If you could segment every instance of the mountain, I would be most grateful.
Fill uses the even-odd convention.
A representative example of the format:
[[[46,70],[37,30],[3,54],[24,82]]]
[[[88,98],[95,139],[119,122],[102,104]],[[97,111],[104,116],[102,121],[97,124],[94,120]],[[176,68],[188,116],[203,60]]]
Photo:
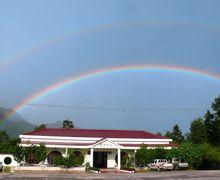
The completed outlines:
[[[34,130],[35,127],[40,125],[36,124],[33,124],[29,122],[23,117],[17,113],[15,111],[14,114],[8,118],[3,121],[0,121],[0,130],[2,130],[6,131],[9,136],[14,137],[18,137],[19,135],[24,133],[30,131]],[[53,123],[49,123],[45,125],[49,128],[62,128],[63,124],[63,122],[61,121],[57,121]],[[8,108],[8,109],[1,107],[0,108],[0,119],[4,118],[6,113],[10,111],[14,111],[12,109]]]
[[[56,121],[53,123],[46,124],[47,127],[50,128],[62,128],[63,126],[63,121]]]
[[[18,137],[19,134],[22,134],[26,132],[34,130],[34,128],[36,125],[31,123],[27,121],[20,115],[16,113],[15,112],[12,116],[0,122],[0,130],[2,130],[6,131],[8,135],[14,137]],[[5,114],[10,111],[12,110],[10,109],[6,109],[2,107],[0,107],[0,118],[5,117]]]

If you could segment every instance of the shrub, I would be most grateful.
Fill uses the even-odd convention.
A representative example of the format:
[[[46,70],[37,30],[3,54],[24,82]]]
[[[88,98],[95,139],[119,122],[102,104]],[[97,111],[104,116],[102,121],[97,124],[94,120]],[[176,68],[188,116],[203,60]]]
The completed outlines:
[[[14,157],[14,159],[18,162],[22,162],[23,161],[25,157],[24,148],[18,145],[16,145],[12,153]]]
[[[202,162],[199,168],[202,169],[219,169],[220,167],[220,153],[219,148],[211,146],[211,145],[206,143],[202,145],[201,144],[202,150]]]
[[[148,161],[150,157],[148,153],[148,151],[146,145],[143,145],[139,148],[141,149],[138,149],[135,155],[136,163],[136,164],[138,167],[142,167],[147,166]]]
[[[41,162],[45,160],[47,156],[47,151],[46,147],[42,144],[39,145],[41,146],[36,146],[35,151],[36,158],[38,162]]]
[[[120,169],[128,171],[135,171],[135,169],[133,168],[127,167],[123,167]]]
[[[11,172],[11,167],[9,166],[4,166],[3,169],[4,172]]]
[[[51,163],[55,166],[63,166],[64,165],[63,158],[62,156],[57,156],[59,157],[54,157],[52,161],[54,161]]]
[[[70,154],[69,157],[71,159],[72,159],[74,166],[81,166],[82,165],[84,161],[84,157],[82,153],[78,151],[75,152]]]
[[[90,165],[88,161],[85,165],[85,171],[89,171],[90,167]]]
[[[23,152],[26,162],[30,164],[37,164],[45,160],[47,155],[46,147],[44,145],[40,144],[40,146],[33,145],[29,147],[23,148],[21,149]]]
[[[146,145],[142,145],[140,149],[138,150],[137,151],[135,155],[136,161],[136,165],[139,167],[146,167],[149,163],[153,161],[153,159],[161,159],[166,158],[167,150],[163,149],[163,148],[147,149],[147,146]]]
[[[98,171],[99,173],[100,169],[96,167],[95,167],[90,167],[89,170]]]
[[[71,155],[67,157],[55,157],[53,160],[54,167],[55,166],[69,168],[76,166],[75,165],[74,157],[73,159],[71,156]]]

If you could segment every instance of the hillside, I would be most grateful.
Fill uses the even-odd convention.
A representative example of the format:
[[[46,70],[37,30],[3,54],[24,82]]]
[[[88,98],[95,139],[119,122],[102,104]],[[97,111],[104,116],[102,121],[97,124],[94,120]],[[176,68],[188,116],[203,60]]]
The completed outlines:
[[[9,136],[16,137],[20,134],[22,134],[26,132],[34,130],[35,127],[39,125],[33,124],[29,122],[23,117],[17,113],[13,113],[15,114],[11,116],[11,117],[1,122],[0,123],[0,130],[2,130],[6,131]],[[49,123],[45,125],[48,127],[51,128],[61,128],[62,126],[62,121],[57,121],[53,123]],[[2,107],[0,107],[0,119],[9,111],[11,111],[11,109],[7,109]]]
[[[5,130],[7,133],[8,134],[13,137],[17,137],[18,135],[23,133],[29,131],[33,130],[36,125],[33,124],[26,121],[23,117],[16,113],[14,115],[7,119],[1,122],[0,123],[0,130]],[[0,117],[4,117],[4,114],[11,109],[7,109],[0,107]]]

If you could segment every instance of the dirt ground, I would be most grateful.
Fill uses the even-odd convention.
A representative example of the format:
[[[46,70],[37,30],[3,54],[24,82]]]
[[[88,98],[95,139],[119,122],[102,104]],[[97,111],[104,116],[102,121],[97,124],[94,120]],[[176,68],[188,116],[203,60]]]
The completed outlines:
[[[9,174],[5,173],[0,173],[0,180],[5,180],[3,179],[12,180],[16,179],[21,180],[50,180],[71,179],[156,179],[172,179],[176,179],[180,180],[183,179],[214,180],[219,180],[220,178],[220,171],[193,171],[190,170],[186,171],[179,171],[161,172],[157,172],[137,173],[133,174],[123,173],[113,173],[113,172],[97,174],[93,173],[88,173],[84,172],[80,173],[73,173],[69,174],[63,173],[43,173],[37,172],[33,173],[13,173]]]

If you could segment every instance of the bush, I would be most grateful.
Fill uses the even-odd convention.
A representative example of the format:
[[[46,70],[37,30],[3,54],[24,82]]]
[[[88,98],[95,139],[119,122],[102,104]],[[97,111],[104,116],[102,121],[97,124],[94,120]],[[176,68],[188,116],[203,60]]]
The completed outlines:
[[[25,157],[24,148],[18,145],[16,145],[12,153],[14,157],[15,160],[20,163],[21,162],[23,161]]]
[[[69,168],[76,166],[75,164],[74,157],[73,159],[72,155],[67,156],[69,157],[55,157],[53,160],[54,167],[55,166]]]
[[[75,152],[70,154],[69,157],[73,162],[74,166],[81,166],[82,165],[84,161],[84,157],[82,153],[77,151],[77,153],[75,153]]]
[[[158,148],[160,147],[153,149],[147,149],[147,146],[146,145],[142,145],[140,149],[138,150],[137,151],[135,155],[136,161],[136,165],[139,167],[145,167],[155,159],[161,159],[166,158],[167,150],[166,150],[162,148]]]
[[[3,169],[4,172],[11,172],[11,167],[9,166],[4,166]]]
[[[120,169],[128,171],[135,171],[135,169],[133,168],[127,167],[123,167]]]
[[[100,169],[96,167],[95,167],[90,167],[89,170],[98,171],[99,173]]]
[[[85,165],[85,171],[89,171],[90,167],[90,165],[88,161]]]
[[[143,167],[147,166],[148,162],[151,158],[150,153],[147,152],[149,152],[146,146],[147,145],[143,145],[139,148],[141,149],[138,149],[135,155],[136,163],[137,166],[139,167]]]
[[[25,160],[27,163],[32,164],[37,164],[45,160],[47,155],[47,151],[45,146],[41,144],[40,145],[40,146],[33,145],[29,147],[24,148],[20,149],[24,152],[20,152],[24,154]]]
[[[41,146],[36,146],[35,151],[36,158],[38,162],[42,162],[46,159],[47,155],[47,150],[45,146],[41,144],[39,145]]]
[[[211,146],[211,145],[206,143],[202,145],[201,144],[202,150],[202,162],[199,168],[202,169],[220,169],[220,153],[219,148]]]
[[[60,167],[58,166],[63,166],[64,165],[63,158],[64,157],[60,156],[58,157],[54,157],[53,160],[52,164],[55,166]]]

